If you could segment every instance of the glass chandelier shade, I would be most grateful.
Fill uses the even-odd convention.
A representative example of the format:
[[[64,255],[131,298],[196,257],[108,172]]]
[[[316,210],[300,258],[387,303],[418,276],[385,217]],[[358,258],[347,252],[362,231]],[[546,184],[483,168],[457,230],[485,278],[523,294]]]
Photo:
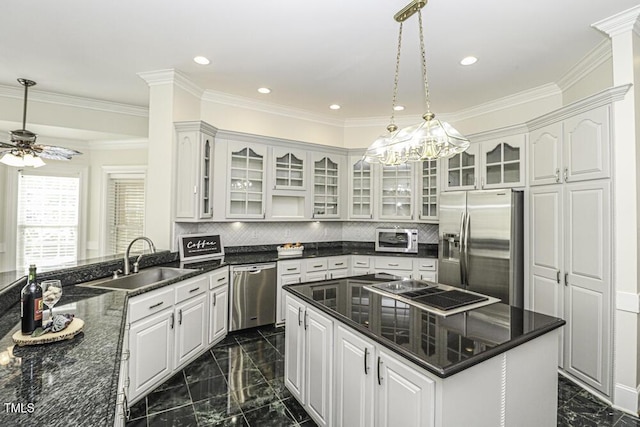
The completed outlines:
[[[38,156],[34,153],[22,150],[12,150],[4,153],[0,158],[0,163],[10,166],[17,167],[32,167],[36,168],[46,165],[42,158]]]
[[[409,162],[415,162],[451,156],[465,151],[470,145],[470,141],[449,124],[435,118],[435,114],[430,111],[429,90],[426,68],[426,57],[425,53],[421,9],[427,2],[423,0],[414,0],[393,17],[400,23],[400,27],[392,108],[396,105],[399,64],[400,57],[403,21],[417,12],[419,19],[420,46],[422,58],[422,74],[424,82],[424,95],[427,112],[422,116],[423,122],[398,130],[394,122],[394,112],[391,116],[391,123],[387,128],[387,132],[376,139],[364,154],[363,159],[370,163],[381,163],[385,165],[397,165]]]

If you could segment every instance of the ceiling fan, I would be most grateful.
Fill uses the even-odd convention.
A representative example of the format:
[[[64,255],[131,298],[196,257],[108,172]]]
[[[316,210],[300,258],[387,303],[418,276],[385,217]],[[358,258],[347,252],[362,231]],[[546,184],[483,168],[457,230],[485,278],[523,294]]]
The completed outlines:
[[[34,86],[37,82],[19,77],[18,81],[24,88],[24,101],[22,129],[10,131],[11,141],[7,142],[0,141],[0,162],[10,166],[22,167],[26,166],[39,167],[46,164],[42,159],[65,160],[70,160],[72,156],[82,154],[75,150],[61,147],[37,144],[36,141],[37,135],[26,129],[27,96],[29,87]]]

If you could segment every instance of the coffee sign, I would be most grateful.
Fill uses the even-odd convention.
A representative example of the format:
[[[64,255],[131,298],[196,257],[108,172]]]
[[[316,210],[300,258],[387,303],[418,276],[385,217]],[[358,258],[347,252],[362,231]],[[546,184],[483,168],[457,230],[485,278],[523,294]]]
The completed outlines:
[[[190,235],[181,235],[179,238],[180,261],[200,260],[220,257],[224,255],[224,251],[220,239],[220,235],[196,234]]]

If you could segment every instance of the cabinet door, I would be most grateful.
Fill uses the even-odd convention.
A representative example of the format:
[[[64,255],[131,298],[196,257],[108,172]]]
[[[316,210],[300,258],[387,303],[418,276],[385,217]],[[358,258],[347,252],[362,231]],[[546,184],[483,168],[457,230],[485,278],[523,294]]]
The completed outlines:
[[[199,184],[198,179],[200,163],[198,161],[199,151],[199,136],[197,131],[191,130],[181,130],[176,123],[177,137],[176,196],[176,219],[194,220],[197,216],[197,197]]]
[[[340,190],[340,176],[342,173],[342,162],[335,156],[314,154],[312,159],[313,177],[313,218],[317,219],[326,218],[339,218],[341,209]]]
[[[564,318],[564,302],[563,267],[564,263],[563,248],[564,243],[563,216],[563,186],[555,185],[535,187],[530,190],[529,217],[530,228],[529,232],[530,238],[530,273],[528,299],[528,309],[555,317]],[[561,368],[563,365],[563,334],[561,329],[558,361]]]
[[[324,271],[318,271],[306,272],[305,275],[304,281],[306,282],[310,282],[326,280],[327,276],[327,274],[326,270]]]
[[[178,368],[190,360],[196,354],[205,348],[208,342],[207,327],[209,323],[208,313],[207,294],[203,293],[180,304],[175,307],[176,323],[176,332],[175,336],[176,348],[176,355],[174,368]]]
[[[611,229],[610,182],[600,180],[565,185],[565,269],[565,277],[567,288],[565,307],[567,324],[565,328],[565,369],[590,386],[608,395],[610,391],[610,380],[611,330]]]
[[[377,427],[387,427],[402,426],[431,427],[435,425],[435,382],[395,356],[383,350],[379,350],[377,361],[377,381],[378,385],[377,400]]]
[[[343,268],[339,269],[329,270],[327,273],[327,279],[331,279],[330,280],[348,277],[349,273],[349,272],[348,268]]]
[[[210,310],[209,317],[210,321],[209,326],[209,345],[220,340],[226,336],[228,328],[228,287],[226,285],[216,288],[210,292]]]
[[[286,312],[286,308],[284,303],[285,299],[286,292],[281,288],[286,285],[297,284],[302,282],[302,274],[288,274],[280,276],[280,282],[278,300],[277,302],[278,308],[277,312],[278,316],[277,322],[280,323],[285,321]]]
[[[411,162],[396,166],[386,166],[382,165],[379,186],[379,208],[378,217],[381,219],[390,219],[394,220],[403,219],[413,219],[413,171]]]
[[[568,182],[589,180],[610,177],[610,161],[611,141],[609,125],[609,106],[604,106],[572,117],[564,121],[564,143],[563,156],[565,181]]]
[[[228,195],[227,212],[227,218],[265,218],[265,179],[266,147],[255,145],[246,145],[230,142],[228,146],[228,160],[227,191]]]
[[[201,136],[199,158],[200,166],[199,170],[200,188],[198,203],[199,207],[198,218],[203,219],[211,218],[213,213],[213,174],[213,138],[211,135],[203,134]]]
[[[295,151],[278,148],[273,148],[273,166],[274,170],[273,181],[273,190],[305,190],[305,179],[306,153],[302,151]]]
[[[352,156],[350,159],[350,170],[349,209],[349,214],[350,218],[367,219],[372,219],[373,215],[373,202],[372,198],[373,194],[373,166],[367,162],[363,161],[361,157]]]
[[[485,189],[511,187],[525,186],[525,135],[516,135],[495,140],[482,142],[482,160],[481,188]]]
[[[172,310],[165,311],[152,315],[131,324],[129,335],[129,348],[130,352],[129,373],[130,383],[128,397],[130,401],[134,399],[158,384],[161,379],[170,375],[173,369],[174,339],[174,314]]]
[[[332,417],[333,387],[332,381],[333,375],[333,323],[330,318],[311,308],[307,307],[304,314],[303,324],[306,334],[305,362],[305,397],[306,409],[314,419],[318,425],[327,427],[332,424]]]
[[[471,144],[469,148],[465,151],[448,158],[443,159],[444,181],[444,191],[457,190],[468,190],[477,189],[479,170],[479,144]]]
[[[305,400],[303,384],[304,379],[304,370],[305,330],[302,324],[305,306],[298,301],[287,294],[285,300],[285,308],[286,312],[285,319],[285,384],[294,397],[304,404]]]
[[[368,427],[374,425],[373,420],[375,373],[374,368],[375,348],[373,344],[359,337],[342,326],[338,326],[336,330],[335,360],[336,368],[335,384],[336,422],[337,427]]]
[[[531,132],[529,136],[529,183],[531,186],[557,183],[561,182],[562,166],[562,123],[558,122],[546,126]]]
[[[419,164],[420,205],[419,206],[420,211],[419,215],[420,219],[427,220],[438,220],[438,195],[439,191],[438,166],[438,160],[425,160]]]

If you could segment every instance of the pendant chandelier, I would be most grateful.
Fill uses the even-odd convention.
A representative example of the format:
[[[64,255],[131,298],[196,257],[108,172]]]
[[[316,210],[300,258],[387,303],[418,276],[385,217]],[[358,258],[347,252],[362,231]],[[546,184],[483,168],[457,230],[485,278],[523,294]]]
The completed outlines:
[[[42,158],[58,160],[69,160],[72,156],[82,154],[75,150],[62,147],[44,145],[36,143],[37,135],[26,129],[26,120],[28,88],[35,85],[35,81],[21,78],[17,80],[24,88],[24,97],[22,129],[16,130],[10,132],[11,142],[4,142],[0,141],[0,162],[9,166],[20,167],[32,167],[36,168],[46,165]]]
[[[363,159],[370,163],[380,163],[386,165],[398,165],[408,162],[420,161],[448,157],[466,150],[469,146],[469,140],[450,125],[435,118],[435,114],[430,110],[429,91],[426,66],[426,61],[421,10],[426,4],[428,0],[414,0],[394,15],[394,19],[400,23],[399,30],[393,93],[391,118],[386,133],[377,138],[365,152]],[[421,54],[424,98],[426,110],[422,117],[423,121],[419,123],[399,130],[395,123],[395,109],[396,105],[402,38],[403,22],[416,13],[418,13],[420,50]]]

